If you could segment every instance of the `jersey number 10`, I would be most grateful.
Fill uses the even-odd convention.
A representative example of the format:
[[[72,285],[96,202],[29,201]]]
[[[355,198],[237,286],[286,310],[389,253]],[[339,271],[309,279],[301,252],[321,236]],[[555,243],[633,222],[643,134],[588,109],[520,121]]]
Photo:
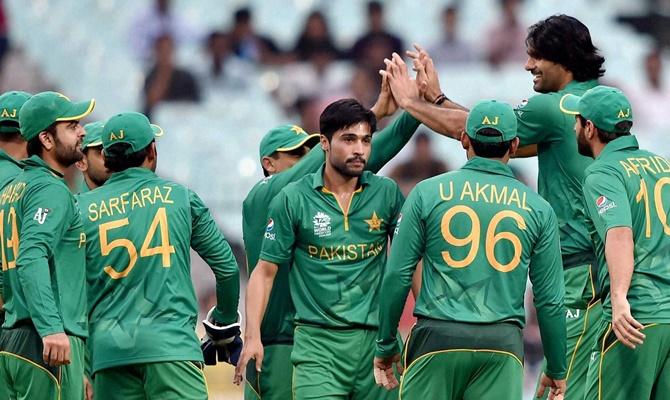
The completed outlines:
[[[169,236],[168,221],[165,207],[160,207],[157,211],[146,235],[140,250],[139,257],[149,257],[157,255],[162,255],[162,266],[166,268],[171,266],[170,255],[176,251],[169,241]],[[133,242],[125,238],[115,239],[108,242],[108,232],[114,229],[120,228],[129,224],[129,218],[124,218],[104,223],[99,225],[99,233],[101,252],[102,256],[107,256],[116,248],[125,248],[129,255],[130,260],[128,265],[121,271],[117,271],[113,266],[109,265],[105,266],[104,271],[113,279],[125,278],[133,269],[137,261],[137,249]],[[158,230],[160,230],[161,241],[159,246],[154,247],[149,247]]]
[[[654,201],[657,214],[666,235],[670,235],[670,226],[668,226],[668,218],[667,211],[664,210],[661,193],[663,186],[670,183],[670,177],[663,177],[656,182],[654,189]],[[640,190],[636,196],[636,203],[644,200],[645,212],[645,238],[651,238],[651,222],[649,198],[649,194],[647,185],[644,179],[640,179]]]

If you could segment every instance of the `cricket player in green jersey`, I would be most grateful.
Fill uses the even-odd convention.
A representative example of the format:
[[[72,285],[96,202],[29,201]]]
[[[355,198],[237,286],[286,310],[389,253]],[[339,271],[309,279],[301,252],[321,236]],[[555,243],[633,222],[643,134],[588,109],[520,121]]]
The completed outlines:
[[[101,135],[104,124],[104,121],[97,121],[84,125],[85,135],[81,145],[84,156],[82,160],[78,161],[75,165],[81,172],[83,176],[86,189],[91,190],[95,189],[103,185],[110,175],[104,165],[104,160],[102,154],[102,144]]]
[[[22,165],[19,160],[27,158],[27,152],[26,141],[21,137],[19,127],[19,110],[31,95],[29,93],[18,91],[12,91],[4,93],[0,97],[0,191],[15,178],[22,171]],[[0,332],[4,318],[2,288],[2,273],[0,270]]]
[[[0,234],[6,317],[0,339],[0,398],[37,399],[82,399],[84,395],[84,341],[88,335],[86,307],[85,252],[86,239],[80,214],[74,198],[63,181],[63,172],[82,157],[80,146],[84,131],[79,121],[91,112],[96,101],[72,102],[61,93],[43,92],[33,96],[21,107],[19,115],[21,134],[26,141],[29,158],[23,162],[24,169],[0,194],[0,219],[2,223]]]
[[[520,147],[516,157],[538,156],[538,193],[553,206],[558,219],[566,290],[567,353],[568,361],[566,400],[583,399],[592,346],[596,340],[602,309],[599,299],[593,245],[585,225],[585,214],[581,200],[584,172],[592,160],[578,154],[573,131],[574,121],[558,109],[559,100],[567,94],[580,95],[599,84],[597,79],[604,74],[604,59],[593,44],[588,28],[574,17],[556,14],[529,27],[526,43],[529,57],[524,68],[533,75],[533,89],[538,93],[522,103],[516,110]],[[410,54],[415,60],[414,67],[418,72],[417,79],[428,81],[426,99],[435,101],[439,106],[406,95],[404,88],[409,86],[404,62],[398,56],[386,62],[394,64],[389,81],[395,98],[401,106],[435,130],[459,140],[467,114],[467,109],[450,100],[441,93],[435,69],[427,53],[419,47],[418,51]]]
[[[293,125],[283,125],[268,132],[260,142],[260,160],[266,177],[254,186],[243,203],[243,237],[247,258],[248,273],[252,272],[258,261],[268,221],[267,211],[271,201],[285,186],[302,178],[307,174],[315,172],[324,164],[324,153],[321,146],[315,146],[319,140],[319,134],[309,135],[300,127]],[[289,291],[288,262],[285,268],[281,265],[276,275],[261,328],[261,339],[264,346],[263,378],[259,379],[255,367],[251,365],[246,369],[245,400],[281,400],[291,398],[292,366],[290,356],[293,346],[294,310]],[[372,142],[373,151],[365,166],[366,170],[376,173],[403,148],[421,123],[404,111],[392,124],[374,135]],[[378,120],[395,112],[397,108],[384,78],[378,100],[371,110]]]
[[[240,334],[237,311],[239,292],[239,270],[229,245],[217,227],[207,208],[195,193],[183,186],[158,177],[154,172],[157,164],[155,138],[164,132],[140,113],[129,112],[117,114],[104,123],[101,137],[105,166],[112,174],[104,185],[78,197],[87,237],[86,255],[89,302],[90,343],[95,399],[207,399],[207,388],[202,369],[203,355],[195,330],[198,308],[190,270],[190,247],[199,253],[213,270],[217,281],[217,304],[208,316],[208,322],[222,336],[217,339],[227,343]]]
[[[293,399],[389,399],[398,396],[375,386],[369,361],[373,354],[377,325],[378,290],[386,257],[387,244],[403,200],[397,185],[391,180],[364,170],[371,151],[372,134],[376,125],[375,115],[351,98],[331,103],[320,116],[321,146],[326,154],[326,163],[316,172],[308,175],[284,188],[271,203],[264,241],[258,264],[252,273],[247,290],[246,345],[236,370],[236,383],[241,382],[243,372],[250,359],[255,358],[255,369],[260,373],[264,357],[260,328],[270,293],[279,268],[289,268],[290,290],[295,308],[294,346],[291,355],[293,367]]]
[[[670,399],[670,225],[667,220],[670,213],[670,161],[649,151],[639,149],[637,140],[631,133],[633,114],[629,101],[619,89],[599,85],[580,96],[566,96],[560,104],[562,111],[576,116],[575,128],[580,154],[596,158],[585,173],[583,196],[588,218],[588,224],[594,240],[600,268],[598,276],[602,288],[603,316],[597,347],[598,353],[589,370],[590,381],[594,381],[586,398],[602,400],[631,399]]]
[[[411,192],[401,211],[379,297],[381,303],[374,377],[379,385],[392,389],[398,385],[391,364],[400,362],[400,349],[396,340],[398,324],[417,262],[423,258],[422,286],[414,313],[419,319],[410,334],[403,358],[404,373],[400,390],[400,399],[521,399],[523,382],[523,347],[522,330],[525,322],[524,299],[528,275],[532,281],[544,350],[548,364],[542,379],[542,386],[551,386],[551,397],[565,393],[566,358],[565,349],[564,289],[557,220],[554,212],[548,203],[517,180],[506,164],[518,145],[516,117],[510,105],[492,100],[478,102],[469,114],[461,140],[469,161],[459,170],[422,181]]]

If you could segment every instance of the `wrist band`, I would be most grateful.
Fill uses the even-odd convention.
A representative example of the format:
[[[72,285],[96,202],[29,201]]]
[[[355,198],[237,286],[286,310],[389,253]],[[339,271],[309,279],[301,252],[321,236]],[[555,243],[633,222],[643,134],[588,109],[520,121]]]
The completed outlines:
[[[434,104],[439,105],[440,105],[446,101],[449,100],[444,93],[442,93],[435,99]]]

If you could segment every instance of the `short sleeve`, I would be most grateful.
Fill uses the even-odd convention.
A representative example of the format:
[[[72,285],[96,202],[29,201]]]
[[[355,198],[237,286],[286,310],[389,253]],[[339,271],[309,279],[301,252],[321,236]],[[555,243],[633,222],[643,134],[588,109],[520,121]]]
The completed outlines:
[[[604,242],[608,230],[615,227],[632,227],[632,219],[625,186],[620,176],[614,173],[609,174],[602,171],[598,171],[588,175],[585,180],[583,190],[584,205],[588,216],[593,222],[597,232],[600,237]]]
[[[292,258],[296,235],[295,226],[291,209],[291,199],[287,196],[286,191],[282,191],[274,198],[270,204],[268,215],[268,222],[265,229],[260,259],[277,264],[281,264],[288,263]]]

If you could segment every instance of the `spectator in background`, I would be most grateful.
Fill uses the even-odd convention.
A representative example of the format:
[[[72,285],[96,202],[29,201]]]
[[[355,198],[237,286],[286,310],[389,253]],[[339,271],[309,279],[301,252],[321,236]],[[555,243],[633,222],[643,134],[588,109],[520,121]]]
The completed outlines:
[[[149,116],[154,106],[163,101],[189,101],[196,102],[200,100],[200,90],[194,75],[189,71],[177,67],[174,62],[174,42],[171,36],[167,35],[163,35],[156,40],[155,45],[155,64],[150,70],[145,79],[144,90],[145,99],[144,104],[144,113]]]
[[[8,52],[10,43],[8,38],[9,28],[6,14],[4,4],[2,0],[0,0],[0,70],[1,72],[5,57]]]
[[[458,8],[454,5],[444,7],[444,9],[441,15],[443,34],[441,41],[433,45],[429,51],[434,61],[440,65],[448,65],[451,63],[457,63],[472,62],[477,60],[477,56],[474,51],[474,46],[458,37]]]
[[[136,55],[140,59],[147,62],[151,57],[152,51],[152,47],[159,37],[168,35],[172,37],[179,43],[190,41],[196,41],[199,35],[195,28],[187,23],[182,17],[171,10],[171,0],[155,0],[149,8],[139,14],[132,24],[130,35],[131,44]]]
[[[256,63],[267,64],[273,64],[283,62],[284,60],[279,49],[272,39],[261,35],[255,32],[253,27],[251,10],[245,7],[237,10],[234,14],[234,24],[230,34],[231,41],[233,52],[242,59]]]
[[[642,60],[645,78],[645,82],[627,88],[627,93],[630,93],[630,99],[636,116],[635,123],[636,128],[641,136],[648,137],[659,134],[663,132],[664,136],[670,127],[670,123],[663,118],[658,117],[665,114],[670,107],[670,92],[664,88],[663,67],[662,50],[658,47],[652,49]],[[670,149],[666,147],[663,152],[667,154]]]
[[[253,75],[254,65],[246,61],[242,60],[233,53],[232,48],[231,39],[226,33],[219,31],[214,31],[209,34],[205,43],[206,59],[198,65],[197,75],[200,85],[205,91],[226,90],[244,90],[251,84],[250,79]]]
[[[332,60],[339,59],[341,54],[335,44],[330,32],[327,21],[324,16],[320,11],[313,11],[307,18],[303,30],[299,37],[293,50],[294,55],[298,61],[306,62],[311,60],[312,56],[316,53],[323,56],[327,55]]]
[[[487,60],[493,69],[499,67],[501,63],[510,62],[524,62],[527,58],[525,41],[526,37],[526,29],[525,25],[521,23],[518,17],[518,8],[520,0],[500,0],[500,4],[502,8],[502,17],[500,21],[489,29],[486,37],[487,49]]]
[[[390,175],[398,184],[405,197],[418,182],[443,173],[448,171],[447,165],[442,161],[434,157],[431,147],[431,140],[427,133],[420,132],[415,135],[415,140],[414,153],[409,160],[395,167],[392,171]]]
[[[385,27],[383,3],[376,1],[370,1],[367,6],[368,30],[363,36],[356,41],[350,51],[350,58],[360,65],[362,65],[374,71],[385,68],[383,61],[384,57],[389,57],[392,52],[403,54],[404,47],[400,38],[387,31]]]

